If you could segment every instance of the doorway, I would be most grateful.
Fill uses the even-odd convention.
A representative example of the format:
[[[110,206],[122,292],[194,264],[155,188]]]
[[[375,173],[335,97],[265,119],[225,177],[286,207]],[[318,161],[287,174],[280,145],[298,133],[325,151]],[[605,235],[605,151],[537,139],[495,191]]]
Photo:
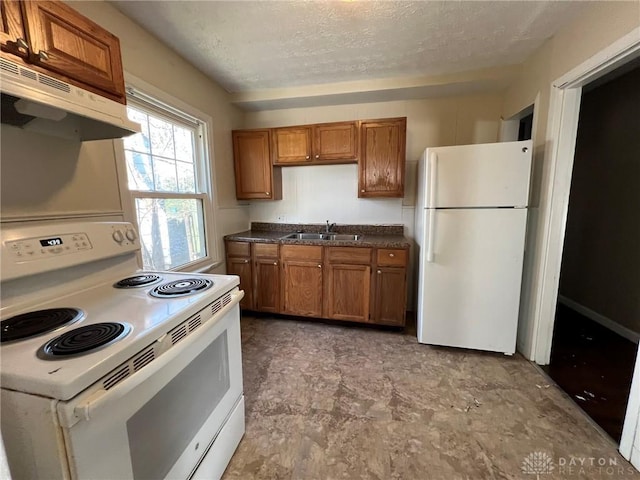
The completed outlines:
[[[551,356],[548,373],[598,425],[619,444],[621,438],[640,335],[640,195],[640,131],[638,117],[640,110],[640,59],[637,59],[584,86],[582,92],[563,251]]]

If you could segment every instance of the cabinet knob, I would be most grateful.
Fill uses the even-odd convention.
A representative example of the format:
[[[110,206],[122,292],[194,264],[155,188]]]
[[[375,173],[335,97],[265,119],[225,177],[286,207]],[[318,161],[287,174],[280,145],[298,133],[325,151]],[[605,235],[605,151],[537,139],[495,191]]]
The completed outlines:
[[[272,264],[277,266],[278,264],[278,262],[272,262],[274,263]]]
[[[17,38],[16,41],[17,46],[26,50],[30,49],[29,48],[29,46],[26,41],[22,38]]]
[[[361,193],[365,193],[365,189],[361,189]]]
[[[377,274],[381,274],[382,273],[381,270],[377,270]]]
[[[267,195],[269,195],[271,193],[267,191],[267,192],[264,193]]]
[[[310,156],[308,155],[305,157],[308,161],[310,158]]]
[[[322,268],[322,265],[320,264],[318,264],[318,268]]]
[[[249,263],[249,261],[250,260],[247,259],[243,260],[243,263]]]
[[[316,154],[315,157],[315,159],[319,159],[320,158],[319,154]]]
[[[40,50],[38,54],[39,59],[42,61],[47,61],[49,60],[49,56],[46,51]]]
[[[389,253],[389,257],[393,257],[396,255],[393,253]]]

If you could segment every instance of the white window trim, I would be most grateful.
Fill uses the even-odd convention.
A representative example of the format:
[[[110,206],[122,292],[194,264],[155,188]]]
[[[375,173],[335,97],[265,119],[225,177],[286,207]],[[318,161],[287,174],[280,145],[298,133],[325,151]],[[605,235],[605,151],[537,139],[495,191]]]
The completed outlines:
[[[221,264],[221,252],[219,235],[215,234],[218,230],[217,216],[216,212],[218,207],[216,190],[212,175],[215,170],[212,122],[212,117],[135,76],[125,72],[125,81],[128,93],[132,88],[137,94],[151,98],[166,105],[168,111],[174,110],[186,114],[202,124],[202,144],[208,147],[199,153],[203,161],[202,178],[198,178],[199,187],[208,193],[194,194],[189,194],[189,198],[198,197],[203,198],[203,211],[205,227],[205,240],[207,252],[207,256],[196,261],[183,265],[171,270],[178,271],[205,272]],[[175,198],[176,194],[165,195],[161,192],[145,192],[131,191],[128,187],[128,177],[123,140],[114,140],[114,148],[124,219],[134,224],[139,229],[135,207],[135,198]],[[138,252],[138,263],[142,268],[142,257]]]

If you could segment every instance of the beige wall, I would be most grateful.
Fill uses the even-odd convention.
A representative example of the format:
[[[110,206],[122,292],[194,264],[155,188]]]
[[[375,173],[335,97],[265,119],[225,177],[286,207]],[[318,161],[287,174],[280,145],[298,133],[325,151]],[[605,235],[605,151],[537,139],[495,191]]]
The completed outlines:
[[[518,348],[529,358],[532,353],[532,343],[534,336],[534,325],[533,321],[538,285],[535,276],[535,266],[542,262],[543,222],[540,213],[544,212],[548,199],[545,194],[550,180],[550,172],[548,166],[544,164],[551,82],[568,72],[634,29],[640,26],[640,1],[626,2],[594,2],[574,21],[562,29],[525,61],[520,76],[506,92],[502,113],[504,118],[509,118],[531,105],[538,99],[534,116],[533,140],[534,144],[534,174],[532,178],[531,206],[529,216],[521,308],[518,338]]]
[[[241,126],[242,112],[231,104],[225,91],[178,55],[108,3],[103,1],[69,2],[72,7],[118,36],[120,40],[124,70],[129,73],[212,117],[212,131],[211,146],[218,226],[217,237],[245,228],[248,224],[248,207],[239,205],[235,198],[231,130]],[[118,142],[104,141],[87,143],[79,147],[43,136],[32,138],[23,132],[11,131],[2,125],[2,215],[18,211],[33,214],[48,213],[59,210],[78,211],[90,207],[100,209],[120,209],[114,148],[121,148]],[[47,179],[47,186],[32,196],[25,194],[22,185],[29,191],[44,183],[43,178]],[[19,149],[17,143],[25,140],[34,145],[25,151],[22,143]],[[98,192],[102,198],[90,200],[89,192]],[[43,156],[45,151],[49,152],[48,159]],[[9,192],[4,191],[8,184]]]
[[[250,209],[251,221],[321,223],[327,220],[339,223],[403,224],[407,238],[414,238],[414,214],[417,161],[426,147],[478,143],[497,142],[503,97],[501,93],[444,98],[276,110],[245,113],[244,128],[259,128],[362,119],[407,117],[407,162],[405,188],[405,197],[401,199],[358,199],[357,194],[357,165],[339,165],[290,167],[283,167],[283,199],[275,202],[252,201]],[[413,293],[412,281],[409,292]],[[409,305],[413,305],[411,294]]]

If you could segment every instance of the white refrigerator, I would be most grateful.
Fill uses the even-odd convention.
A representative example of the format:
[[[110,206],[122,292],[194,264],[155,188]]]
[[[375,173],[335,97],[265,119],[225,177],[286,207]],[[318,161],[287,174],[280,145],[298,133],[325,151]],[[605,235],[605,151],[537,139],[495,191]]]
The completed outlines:
[[[531,168],[531,141],[430,148],[425,151],[419,163],[415,229],[419,255],[417,308],[417,334],[419,343],[492,351],[511,354],[515,352]]]

